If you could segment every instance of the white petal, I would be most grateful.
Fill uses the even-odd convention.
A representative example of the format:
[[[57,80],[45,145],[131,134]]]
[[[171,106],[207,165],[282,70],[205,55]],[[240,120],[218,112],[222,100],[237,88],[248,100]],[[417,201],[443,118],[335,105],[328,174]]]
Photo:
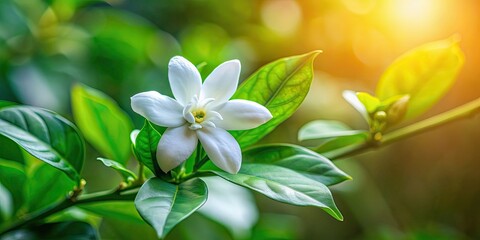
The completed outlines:
[[[131,143],[135,146],[136,144],[136,139],[140,131],[139,129],[135,129],[130,133],[130,137]]]
[[[179,127],[173,128],[169,128],[165,131],[160,140],[158,144],[157,151],[156,155],[158,163],[160,167],[164,172],[168,172],[179,165],[183,162],[192,154],[195,149],[197,145],[198,139],[194,131],[193,131],[188,128],[188,124]]]
[[[223,170],[230,173],[234,174],[238,172],[241,165],[241,161],[242,157],[241,152],[239,145],[232,135],[222,128],[218,128],[205,127],[196,131],[198,137],[201,143],[207,154],[214,164]]]
[[[231,98],[237,88],[240,72],[241,66],[239,60],[232,60],[223,63],[213,70],[213,71],[206,79],[203,85],[201,90],[200,99],[210,98],[214,98],[215,100],[214,104],[218,105],[225,102]]]
[[[363,104],[358,98],[356,92],[349,90],[344,90],[342,96],[343,94],[344,99],[354,107],[362,116],[367,122],[368,123],[370,122],[368,113],[366,108]]]
[[[200,74],[195,66],[190,62],[186,59],[180,56],[175,56],[170,60],[169,65],[168,76],[172,92],[177,101],[184,106],[189,102],[195,94],[199,95],[202,83]]]
[[[228,130],[244,130],[253,128],[257,127],[271,119],[272,115],[267,108],[257,103],[252,101],[236,99],[237,100],[231,100],[220,106],[216,110],[220,113],[224,120],[215,122],[218,127]]]
[[[185,123],[185,119],[183,117],[183,107],[178,102],[171,98],[154,91],[147,92],[143,92],[135,95],[131,98],[131,106],[133,110],[155,124],[160,126],[169,127],[177,127],[182,125]]]

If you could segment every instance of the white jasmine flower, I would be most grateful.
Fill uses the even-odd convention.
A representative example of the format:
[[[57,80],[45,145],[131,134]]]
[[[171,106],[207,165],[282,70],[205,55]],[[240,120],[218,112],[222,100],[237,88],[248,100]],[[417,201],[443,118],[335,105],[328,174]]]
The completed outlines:
[[[164,172],[168,172],[182,163],[193,153],[199,140],[210,159],[220,168],[230,173],[237,173],[241,165],[241,150],[236,140],[227,130],[244,130],[257,127],[272,118],[271,114],[263,105],[247,100],[229,100],[237,88],[240,71],[240,62],[236,60],[227,61],[217,67],[206,79],[203,84],[199,73],[195,66],[183,57],[177,56],[170,59],[168,77],[175,99],[153,91],[145,92],[134,95],[131,99],[131,105],[133,110],[155,124],[161,126],[168,127],[159,142],[157,149],[157,159],[160,167]]]

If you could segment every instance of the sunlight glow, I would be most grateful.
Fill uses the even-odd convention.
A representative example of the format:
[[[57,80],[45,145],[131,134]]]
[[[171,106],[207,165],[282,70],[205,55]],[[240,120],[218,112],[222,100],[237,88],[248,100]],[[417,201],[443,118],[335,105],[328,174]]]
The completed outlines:
[[[388,15],[391,16],[393,22],[400,28],[413,30],[425,30],[434,26],[436,18],[439,14],[438,4],[442,2],[438,1],[430,0],[397,0],[391,2],[390,10]]]

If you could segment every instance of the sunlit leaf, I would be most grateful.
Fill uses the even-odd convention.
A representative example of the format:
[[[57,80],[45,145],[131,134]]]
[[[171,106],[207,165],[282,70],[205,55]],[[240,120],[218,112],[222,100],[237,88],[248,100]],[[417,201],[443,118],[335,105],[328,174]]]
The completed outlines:
[[[353,130],[345,124],[343,122],[331,120],[317,120],[310,122],[303,126],[299,131],[298,140],[300,141],[311,140],[326,139],[353,135],[364,132],[366,131],[362,130]]]
[[[147,167],[154,173],[161,174],[162,172],[160,169],[156,160],[156,156],[157,146],[159,141],[161,137],[160,133],[154,129],[150,123],[145,119],[145,124],[138,134],[135,141],[135,145],[134,149],[139,161]]]
[[[95,229],[90,225],[86,223],[77,221],[71,221],[69,222],[65,222],[47,223],[9,232],[4,235],[0,237],[0,239],[5,240],[13,240],[17,239],[28,240],[53,239],[72,239],[93,240],[100,239]]]
[[[289,144],[272,144],[270,145],[264,145],[248,149],[243,154],[243,161],[246,163],[258,163],[275,165],[290,169],[306,177],[314,180],[328,186],[333,185],[352,178],[338,168],[328,159],[310,150],[300,146]]]
[[[101,161],[105,166],[110,167],[115,170],[123,177],[124,181],[128,182],[133,180],[137,178],[137,176],[133,172],[128,169],[123,165],[115,161],[109,159],[103,158],[97,158],[97,160]]]
[[[79,172],[81,171],[84,160],[85,148],[83,140],[78,133],[76,127],[66,119],[52,112],[40,108],[21,106],[16,106],[0,110],[0,134],[14,141],[29,153],[41,160],[66,173],[72,179],[78,181],[80,180]]]
[[[357,92],[356,94],[358,99],[365,107],[368,113],[371,114],[375,112],[379,106],[380,104],[380,100],[377,98],[365,92]]]
[[[13,201],[13,212],[19,209],[24,203],[25,198],[23,190],[25,183],[26,179],[26,175],[23,166],[17,162],[0,159],[0,183],[11,193],[11,197]]]
[[[30,212],[49,206],[61,200],[66,198],[68,194],[74,187],[75,183],[70,180],[66,175],[60,172],[48,165],[43,164],[38,167],[28,179],[26,186],[26,197],[27,207]]]
[[[338,220],[343,220],[343,217],[337,208],[333,200],[330,190],[323,184],[294,171],[283,167],[273,165],[248,163],[242,165],[238,174],[231,174],[221,171],[214,171],[214,173],[225,179],[258,192],[272,199],[294,205],[303,206],[314,206],[319,207]]]
[[[172,228],[199,208],[204,204],[207,198],[207,189],[205,183],[199,179],[194,179],[177,185],[166,182],[158,178],[152,178],[147,181],[140,189],[135,200],[135,205],[141,216],[151,225],[156,229],[159,238],[164,238]]]
[[[245,99],[254,101],[264,106],[270,111],[273,116],[271,120],[257,128],[244,131],[232,131],[232,135],[236,138],[242,148],[253,144],[273,130],[277,126],[292,115],[302,103],[308,92],[313,78],[313,62],[315,58],[320,52],[315,51],[304,55],[290,57],[281,59],[265,65],[243,82],[232,98],[235,99]]]
[[[382,100],[399,95],[410,95],[409,106],[405,118],[408,119],[418,116],[434,105],[450,88],[454,82],[464,62],[464,56],[459,46],[457,37],[452,37],[447,39],[429,43],[416,48],[409,51],[395,60],[387,69],[382,76],[377,86],[376,95]]]
[[[73,113],[77,124],[87,140],[101,153],[107,157],[122,164],[126,163],[130,155],[130,144],[129,137],[130,133],[133,128],[131,121],[127,115],[115,102],[115,101],[100,91],[81,85],[75,85],[72,90],[72,103]]]

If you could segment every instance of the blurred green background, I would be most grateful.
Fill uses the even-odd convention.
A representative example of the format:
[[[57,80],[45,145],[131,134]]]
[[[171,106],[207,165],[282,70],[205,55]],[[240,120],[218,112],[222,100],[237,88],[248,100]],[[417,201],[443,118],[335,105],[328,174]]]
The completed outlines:
[[[462,37],[461,46],[466,56],[466,63],[451,91],[421,119],[434,115],[479,97],[480,31],[480,2],[473,0],[279,0],[189,0],[167,1],[140,0],[0,0],[0,99],[51,109],[71,119],[70,104],[70,89],[73,83],[81,82],[104,92],[116,100],[140,129],[143,119],[130,110],[130,96],[142,91],[155,90],[165,94],[171,94],[168,84],[167,67],[169,59],[176,55],[184,56],[195,64],[208,64],[201,70],[204,77],[220,63],[230,59],[239,59],[242,64],[242,80],[264,64],[282,57],[300,54],[319,49],[324,51],[315,61],[315,79],[308,97],[297,113],[266,138],[265,142],[296,142],[297,131],[304,124],[315,119],[334,119],[344,121],[356,128],[367,128],[360,115],[341,98],[341,92],[346,89],[373,93],[377,80],[385,68],[400,54],[423,43],[445,38],[457,33]],[[241,235],[248,239],[480,239],[480,150],[480,120],[478,116],[467,120],[463,120],[356,157],[335,162],[355,179],[333,187],[333,194],[346,220],[340,223],[317,208],[294,207],[278,203],[261,196],[255,196],[259,211],[258,220],[250,234]],[[170,239],[227,239],[233,237],[224,227],[199,215],[195,215],[176,228]],[[90,149],[84,173],[89,191],[103,190],[118,184],[120,178],[94,160],[98,155]],[[102,236],[128,237],[117,232],[121,226],[140,232],[146,228],[139,224],[128,224],[112,221],[102,224]],[[1,145],[1,154],[7,154],[6,147]]]

